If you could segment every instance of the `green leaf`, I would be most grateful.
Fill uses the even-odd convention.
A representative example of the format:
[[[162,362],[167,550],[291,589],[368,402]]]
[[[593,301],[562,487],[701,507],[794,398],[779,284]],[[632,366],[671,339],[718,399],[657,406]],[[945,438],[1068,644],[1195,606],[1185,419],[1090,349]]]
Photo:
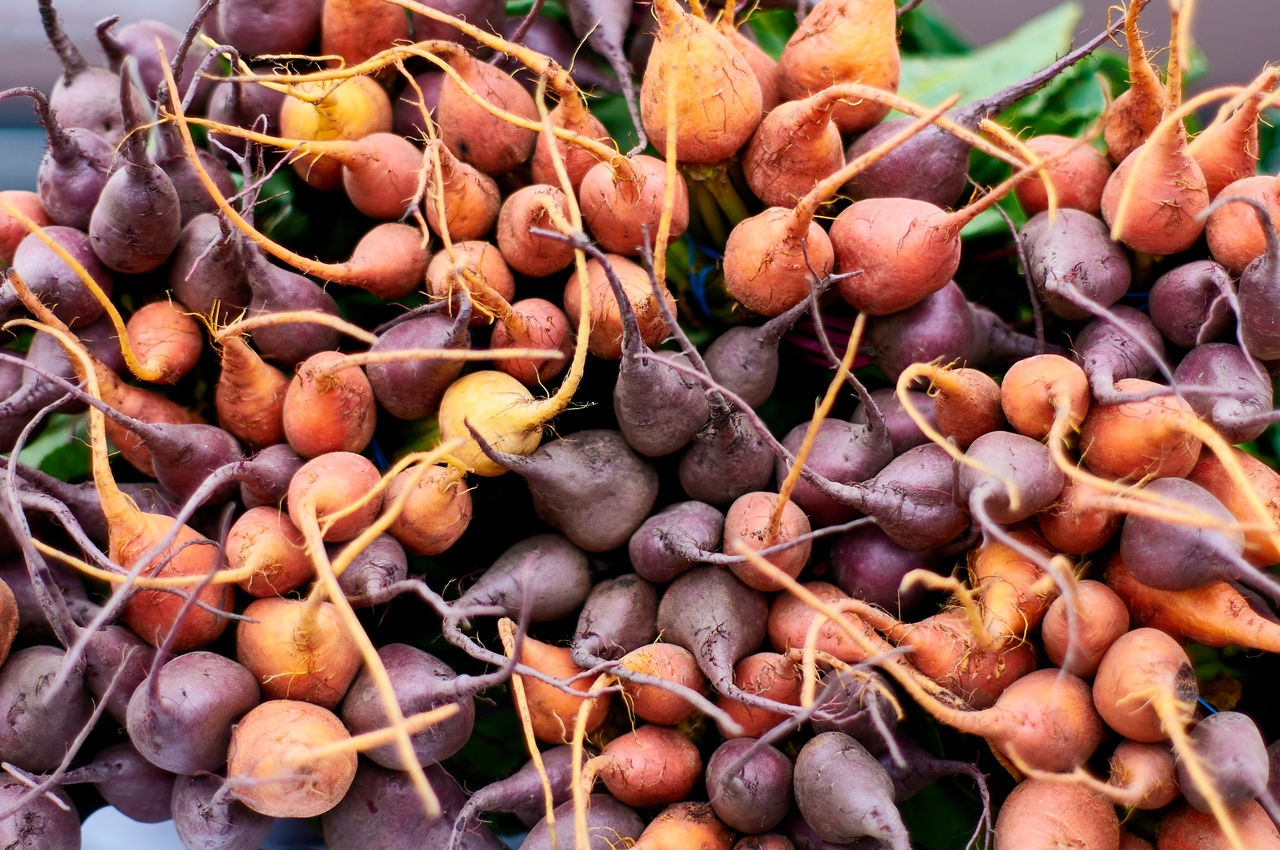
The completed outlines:
[[[917,54],[938,55],[967,53],[973,46],[957,32],[954,24],[946,14],[925,4],[900,17],[899,47],[902,54]]]
[[[41,434],[25,446],[18,456],[21,462],[62,480],[70,481],[87,477],[90,467],[90,453],[83,417],[78,415],[54,414]]]
[[[1070,47],[1082,14],[1082,7],[1077,3],[1069,1],[1028,22],[1009,35],[967,54],[951,56],[903,56],[899,92],[904,96],[928,106],[936,105],[952,94],[959,92],[964,103],[989,95],[1038,71],[1066,52]]]

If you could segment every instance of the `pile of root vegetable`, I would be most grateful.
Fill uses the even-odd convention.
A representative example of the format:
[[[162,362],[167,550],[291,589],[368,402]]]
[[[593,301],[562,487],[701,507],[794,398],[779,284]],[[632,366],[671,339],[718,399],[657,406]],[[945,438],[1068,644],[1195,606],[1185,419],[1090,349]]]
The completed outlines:
[[[1271,370],[1280,362],[1280,184],[1263,172],[1277,67],[1230,88],[1194,89],[1193,0],[1131,1],[1103,31],[1001,91],[912,98],[908,75],[935,60],[956,81],[966,60],[927,7],[882,0],[820,0],[808,10],[574,0],[504,7],[489,0],[213,0],[182,34],[155,22],[101,22],[106,67],[89,64],[47,0],[36,2],[64,73],[51,87],[0,92],[31,101],[49,140],[34,191],[0,191],[0,399],[0,766],[0,847],[78,849],[83,817],[107,803],[139,822],[169,821],[191,850],[257,849],[279,819],[310,819],[329,848],[796,850],[803,848],[1280,848],[1274,688],[1280,644],[1280,492]],[[1172,18],[1169,45],[1143,44],[1139,14]]]

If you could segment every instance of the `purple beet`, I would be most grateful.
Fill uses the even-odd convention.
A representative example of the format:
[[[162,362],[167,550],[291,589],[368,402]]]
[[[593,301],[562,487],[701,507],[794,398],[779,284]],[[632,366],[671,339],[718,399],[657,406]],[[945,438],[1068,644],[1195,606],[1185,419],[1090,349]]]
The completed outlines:
[[[212,25],[221,40],[233,46],[244,56],[255,56],[267,54],[303,53],[318,35],[323,0],[302,0],[296,3],[285,0],[221,0],[212,18]]]
[[[865,481],[880,471],[894,456],[886,427],[873,428],[869,426],[828,418],[821,422],[807,458],[807,467],[830,481],[846,485]],[[857,515],[856,509],[821,492],[807,481],[799,479],[791,495],[791,500],[806,512],[814,526],[828,526],[847,522]],[[794,455],[799,449],[811,424],[808,420],[794,427],[782,440],[782,445]],[[775,464],[776,478],[781,484],[793,465],[780,459]]]
[[[120,102],[129,132],[125,139],[123,165],[109,177],[90,218],[89,235],[94,252],[108,268],[121,273],[136,274],[154,270],[166,261],[177,245],[181,231],[180,203],[176,189],[167,174],[147,157],[141,128],[143,124],[134,107],[132,86],[127,83],[127,75],[121,77]]]
[[[609,850],[636,840],[644,829],[644,821],[634,811],[607,794],[593,794],[588,797],[587,824],[590,850]],[[550,850],[554,847],[559,848],[574,847],[577,837],[573,807],[573,801],[569,800],[554,808],[554,844],[553,831],[544,818],[535,825],[520,846],[520,850]]]
[[[438,407],[443,393],[460,373],[465,363],[460,360],[435,360],[423,358],[395,363],[377,363],[366,365],[366,373],[374,394],[382,408],[399,419],[414,420],[433,414]],[[471,299],[463,298],[455,317],[435,313],[416,316],[398,322],[379,334],[378,340],[369,350],[374,353],[410,349],[440,349],[465,350],[471,348],[468,326],[472,313]]]
[[[65,773],[60,784],[94,783],[105,801],[133,820],[144,823],[158,823],[172,818],[170,802],[177,776],[152,764],[142,757],[133,745],[127,741],[104,748],[98,752],[90,763]]]
[[[710,803],[719,818],[730,827],[740,832],[755,834],[769,831],[780,823],[791,808],[793,768],[792,761],[779,750],[770,746],[759,748],[743,764],[739,757],[755,743],[749,738],[728,739],[716,749],[707,763],[706,780]]]
[[[513,812],[526,826],[533,826],[545,816],[545,793],[540,774],[531,758],[517,772],[506,778],[495,781],[477,790],[459,812],[455,822],[453,836],[461,836],[484,812]],[[560,745],[540,753],[542,764],[553,791],[553,808],[571,799],[572,749],[571,745]]]
[[[1161,275],[1152,286],[1148,299],[1149,314],[1152,321],[1170,343],[1182,348],[1188,348],[1220,338],[1231,327],[1233,315],[1227,295],[1233,285],[1230,275],[1224,266],[1211,260],[1196,260],[1179,266]]]
[[[1029,275],[1040,299],[1051,312],[1064,319],[1078,320],[1096,316],[1095,305],[1110,307],[1129,291],[1131,270],[1127,250],[1110,238],[1110,229],[1101,218],[1079,210],[1063,209],[1051,216],[1042,211],[1025,224],[1020,232],[1026,250]]]
[[[585,670],[603,662],[616,661],[629,652],[653,641],[656,636],[655,622],[659,595],[653,584],[633,573],[596,583],[584,603],[570,648],[572,661]]]
[[[646,519],[629,540],[628,551],[631,564],[636,573],[650,581],[660,583],[669,582],[699,563],[705,553],[717,551],[722,543],[725,516],[720,510],[704,502],[686,501],[669,505]]]
[[[393,536],[383,533],[369,543],[342,572],[338,577],[339,585],[353,607],[367,607],[388,601],[397,584],[408,579],[408,558],[402,545]],[[331,558],[346,544],[334,544],[329,554]]]
[[[925,592],[922,586],[914,585],[904,591],[900,589],[903,577],[914,569],[933,570],[942,562],[942,554],[937,549],[911,550],[901,547],[875,525],[843,532],[828,545],[830,580],[850,595],[891,611],[905,612],[913,608],[923,599]]]
[[[233,798],[228,792],[223,778],[211,773],[192,776],[181,776],[176,779],[169,803],[174,826],[184,846],[193,850],[257,850],[262,847],[272,829],[275,819],[252,810]]]
[[[80,818],[74,806],[62,791],[52,791],[54,795],[63,802],[63,807],[42,795],[26,803],[0,820],[0,846],[24,850],[78,850],[81,845]],[[24,782],[6,776],[0,783],[0,811],[9,811],[15,803],[27,796],[30,789]]]
[[[168,284],[176,300],[193,312],[214,317],[216,321],[227,323],[250,305],[251,291],[244,262],[239,251],[239,235],[222,216],[214,213],[201,213],[189,219],[182,229],[178,243],[168,263]]]
[[[56,317],[73,327],[89,324],[101,316],[104,308],[86,287],[84,282],[60,256],[35,234],[28,234],[19,244],[14,256],[13,267],[24,283],[40,301],[51,307]],[[94,253],[90,237],[82,231],[71,227],[54,225],[44,229],[46,235],[62,248],[87,271],[91,279],[109,296],[113,288],[113,275]],[[17,296],[7,282],[0,290],[0,309],[16,306]]]
[[[1225,393],[1229,391],[1234,394],[1217,396],[1199,392],[1186,396],[1194,412],[1216,429],[1226,441],[1232,444],[1241,444],[1257,438],[1280,415],[1274,409],[1271,376],[1240,347],[1232,343],[1206,343],[1188,350],[1173,373],[1179,384],[1221,388]]]

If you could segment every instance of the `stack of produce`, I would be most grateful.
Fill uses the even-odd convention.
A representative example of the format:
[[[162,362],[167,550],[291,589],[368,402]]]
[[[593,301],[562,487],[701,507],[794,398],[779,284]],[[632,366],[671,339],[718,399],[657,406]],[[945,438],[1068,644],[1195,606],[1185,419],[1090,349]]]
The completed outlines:
[[[1280,190],[1258,167],[1277,68],[1243,85],[1184,95],[1193,3],[1174,0],[1167,68],[1153,67],[1134,0],[1109,29],[998,92],[918,98],[906,81],[931,61],[973,64],[928,11],[881,0],[821,0],[797,20],[792,8],[741,15],[692,3],[537,3],[511,18],[490,0],[425,5],[411,0],[209,1],[184,35],[153,22],[98,26],[110,67],[89,66],[47,0],[37,2],[65,72],[48,93],[23,87],[50,139],[34,191],[0,192],[4,316],[0,608],[0,845],[77,848],[82,816],[107,802],[138,821],[172,821],[187,848],[258,848],[278,818],[313,818],[329,847],[500,848],[499,833],[527,848],[1086,848],[1280,847],[1268,688],[1280,623],[1280,477],[1269,435],[1280,340]],[[1025,116],[1093,100],[1097,73],[1122,85],[1051,124]],[[1111,38],[1126,41],[1128,61],[1093,54]]]

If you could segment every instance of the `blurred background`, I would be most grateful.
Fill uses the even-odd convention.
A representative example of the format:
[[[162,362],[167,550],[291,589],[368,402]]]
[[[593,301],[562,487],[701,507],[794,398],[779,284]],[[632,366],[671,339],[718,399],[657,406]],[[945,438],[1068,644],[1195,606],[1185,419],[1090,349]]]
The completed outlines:
[[[1249,26],[1245,22],[1270,20],[1277,0],[1219,0],[1197,8],[1192,29],[1196,44],[1204,51],[1210,66],[1209,74],[1195,85],[1195,89],[1243,82],[1253,77],[1267,60],[1280,61],[1274,30],[1265,25]],[[44,34],[36,0],[0,0],[0,88],[32,84],[47,92],[60,71],[57,62]],[[118,14],[123,22],[154,17],[182,30],[200,4],[194,0],[57,0],[56,5],[67,33],[92,64],[103,61],[94,33],[94,23],[109,15]],[[934,13],[944,15],[977,46],[1002,37],[1030,19],[1062,3],[1057,0],[923,0]],[[34,126],[29,100],[20,98],[0,103],[0,188],[32,188],[43,143],[43,132]],[[1096,33],[1105,27],[1109,13],[1121,14],[1108,0],[1072,0],[1083,12],[1078,30],[1082,38]],[[1149,46],[1167,45],[1169,26],[1167,4],[1156,0],[1142,16]],[[1156,61],[1164,62],[1163,52]]]

